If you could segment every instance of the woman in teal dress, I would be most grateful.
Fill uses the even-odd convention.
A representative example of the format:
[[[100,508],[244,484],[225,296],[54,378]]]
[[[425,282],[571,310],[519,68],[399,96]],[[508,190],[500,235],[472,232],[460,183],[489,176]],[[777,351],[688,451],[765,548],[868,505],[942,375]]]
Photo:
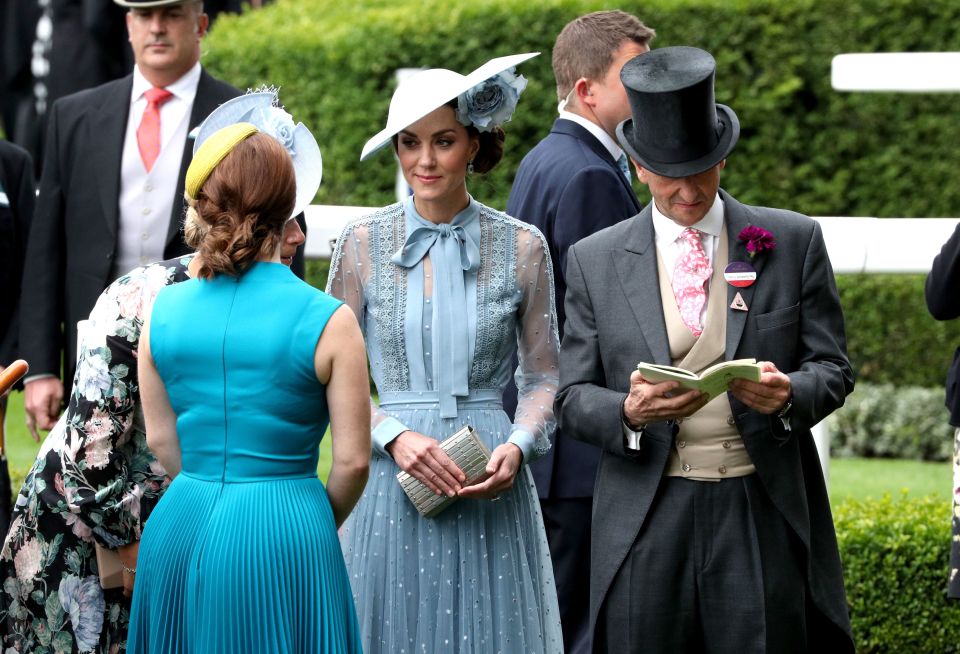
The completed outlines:
[[[362,338],[354,316],[342,303],[300,281],[279,261],[279,237],[303,186],[283,145],[246,122],[217,130],[200,145],[188,170],[186,188],[191,205],[188,238],[197,249],[195,279],[163,289],[157,296],[140,340],[140,380],[148,443],[173,480],[145,527],[139,552],[128,643],[129,652],[338,653],[360,652],[358,625],[336,530],[356,503],[366,480],[370,447],[367,373]],[[333,464],[326,489],[317,477],[318,446],[329,420],[333,435]],[[293,140],[291,148],[299,159],[309,144]]]
[[[409,652],[488,652],[559,653],[563,649],[552,568],[537,497],[526,463],[548,450],[554,424],[553,403],[558,381],[558,344],[551,263],[543,235],[535,228],[475,201],[466,191],[467,174],[490,171],[501,158],[504,134],[499,125],[507,120],[525,83],[511,68],[533,54],[495,59],[467,76],[440,69],[425,70],[404,81],[393,96],[386,129],[369,141],[361,158],[392,142],[412,197],[350,224],[337,242],[327,291],[345,301],[359,317],[380,401],[372,408],[374,449],[368,487],[340,534],[367,654]],[[465,486],[463,474],[437,444],[469,423],[492,453],[485,481]],[[435,518],[422,518],[396,482],[400,469],[412,474],[436,492],[460,498]],[[517,418],[511,423],[501,405],[502,389],[514,371],[510,363],[516,350],[519,354]]]

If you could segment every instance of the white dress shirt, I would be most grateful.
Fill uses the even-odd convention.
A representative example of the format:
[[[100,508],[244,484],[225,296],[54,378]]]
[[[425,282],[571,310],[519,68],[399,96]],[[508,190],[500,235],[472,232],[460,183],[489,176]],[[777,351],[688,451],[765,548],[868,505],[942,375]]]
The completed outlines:
[[[616,163],[624,153],[622,149],[617,142],[606,133],[599,125],[577,114],[568,111],[560,110],[559,117],[576,123],[588,130],[609,152]]]
[[[139,151],[136,133],[148,103],[144,95],[152,86],[136,66],[134,70],[129,112],[122,155],[119,203],[119,219],[117,250],[111,278],[115,278],[139,266],[162,260],[174,202],[179,200],[175,194],[185,145],[190,127],[189,120],[197,90],[202,66],[198,62],[182,77],[164,88],[173,94],[160,108],[160,153],[152,169],[147,173]]]

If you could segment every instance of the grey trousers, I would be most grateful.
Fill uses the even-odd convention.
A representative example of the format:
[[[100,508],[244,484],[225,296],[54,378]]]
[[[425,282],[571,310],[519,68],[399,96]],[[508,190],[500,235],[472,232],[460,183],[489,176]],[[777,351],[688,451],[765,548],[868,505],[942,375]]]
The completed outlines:
[[[801,542],[773,505],[756,475],[713,482],[695,481],[674,477],[663,478],[642,530],[613,582],[598,619],[595,651],[614,653],[671,653],[698,652],[725,654],[808,652],[806,566]]]

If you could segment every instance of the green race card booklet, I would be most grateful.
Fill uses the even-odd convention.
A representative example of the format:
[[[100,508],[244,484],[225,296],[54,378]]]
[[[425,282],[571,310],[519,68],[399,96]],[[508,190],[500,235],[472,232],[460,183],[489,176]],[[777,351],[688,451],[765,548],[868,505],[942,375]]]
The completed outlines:
[[[647,381],[654,383],[669,381],[675,381],[685,388],[694,389],[708,394],[711,399],[726,391],[728,383],[735,379],[745,379],[757,382],[761,379],[761,369],[754,358],[721,362],[704,370],[699,374],[677,367],[648,363],[641,363],[637,365],[637,369]]]

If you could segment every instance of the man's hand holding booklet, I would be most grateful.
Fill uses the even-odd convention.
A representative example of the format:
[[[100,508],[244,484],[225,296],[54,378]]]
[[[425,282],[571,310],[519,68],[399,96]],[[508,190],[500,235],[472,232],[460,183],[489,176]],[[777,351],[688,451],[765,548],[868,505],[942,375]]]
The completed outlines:
[[[698,390],[708,395],[711,399],[728,390],[728,383],[736,379],[745,379],[756,382],[761,381],[761,368],[754,358],[727,361],[716,364],[704,370],[699,374],[677,367],[641,362],[637,365],[637,369],[646,381],[653,383],[659,383],[669,381],[675,381],[685,388]]]

